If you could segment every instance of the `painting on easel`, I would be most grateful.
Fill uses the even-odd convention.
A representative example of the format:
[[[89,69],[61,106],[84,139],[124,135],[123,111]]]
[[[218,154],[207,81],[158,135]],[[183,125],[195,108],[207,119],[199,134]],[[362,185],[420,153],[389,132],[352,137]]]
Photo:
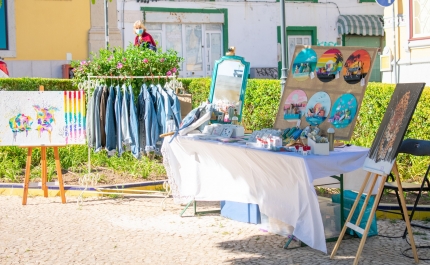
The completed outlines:
[[[85,101],[85,95],[83,91],[0,91],[0,146],[28,146],[81,144],[85,144],[86,136]]]
[[[398,84],[395,89],[388,106],[375,138],[364,163],[364,170],[382,175],[389,175],[397,155],[397,151],[402,141],[418,102],[425,84],[426,83],[406,83],[404,84]]]

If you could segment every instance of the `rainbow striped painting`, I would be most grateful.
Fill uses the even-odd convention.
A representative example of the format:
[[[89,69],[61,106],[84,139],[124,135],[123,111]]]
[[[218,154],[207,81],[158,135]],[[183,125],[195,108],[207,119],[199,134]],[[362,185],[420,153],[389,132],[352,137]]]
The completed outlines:
[[[77,144],[86,144],[86,116],[85,93],[82,91],[0,91],[0,146],[41,146]]]
[[[66,140],[66,144],[85,144],[86,131],[85,100],[85,93],[82,91],[64,91],[64,117],[65,121],[64,134]]]

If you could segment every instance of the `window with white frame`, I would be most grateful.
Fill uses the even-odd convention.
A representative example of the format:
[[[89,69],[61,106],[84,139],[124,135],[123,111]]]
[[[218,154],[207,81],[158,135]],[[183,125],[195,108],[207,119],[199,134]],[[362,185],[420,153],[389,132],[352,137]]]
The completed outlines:
[[[197,24],[183,24],[161,23],[146,23],[145,25],[157,44],[157,48],[164,51],[172,49],[178,52],[178,56],[183,57],[184,61],[180,73],[181,76],[211,76],[213,67],[216,60],[220,59],[223,53],[222,48],[222,24],[211,23]]]
[[[430,0],[410,0],[410,39],[430,39]]]
[[[8,40],[7,29],[8,25],[7,16],[7,8],[6,6],[7,2],[2,3],[2,1],[0,1],[0,50],[7,50],[8,48]]]
[[[293,58],[296,45],[311,45],[311,36],[301,36],[291,35],[293,36],[288,36],[288,61],[290,66],[293,62],[292,63],[292,58]]]
[[[15,1],[11,0],[0,0],[0,57],[16,57],[16,37],[15,16]]]

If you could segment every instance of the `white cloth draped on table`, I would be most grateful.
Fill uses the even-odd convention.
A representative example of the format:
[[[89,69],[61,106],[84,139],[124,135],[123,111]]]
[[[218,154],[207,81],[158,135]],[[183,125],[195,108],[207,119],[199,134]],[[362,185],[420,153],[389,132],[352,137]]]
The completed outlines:
[[[312,183],[314,179],[343,173],[355,170],[363,165],[368,149],[357,147],[348,147],[331,152],[329,156],[303,156],[297,153],[275,152],[254,149],[238,144],[225,144],[218,142],[197,140],[187,137],[177,137],[171,143],[164,141],[162,150],[169,180],[172,185],[173,193],[176,203],[185,203],[191,200],[211,201],[226,200],[238,202],[258,204],[261,212],[269,216],[277,219],[294,227],[294,235],[309,246],[326,253],[324,230],[317,197]]]

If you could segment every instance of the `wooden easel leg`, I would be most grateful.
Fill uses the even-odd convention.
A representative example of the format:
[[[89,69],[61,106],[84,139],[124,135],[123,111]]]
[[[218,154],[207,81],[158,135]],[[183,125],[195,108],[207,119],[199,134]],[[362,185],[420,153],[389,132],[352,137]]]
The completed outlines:
[[[48,189],[46,184],[47,182],[47,168],[46,151],[46,147],[41,146],[41,163],[42,181],[42,188],[44,195],[45,198],[48,197]]]
[[[342,230],[339,236],[335,246],[331,254],[330,258],[333,259],[333,258],[336,254],[337,251],[340,246],[342,240],[345,234],[347,228],[347,224],[349,223],[352,218],[354,212],[358,204],[360,198],[369,180],[369,178],[371,174],[371,172],[368,172],[363,183],[357,196],[357,198],[354,203],[346,220]],[[343,209],[340,210],[343,211]]]
[[[31,165],[31,161],[32,149],[30,146],[28,149],[26,165],[25,176],[24,182],[23,193],[22,205],[26,205],[27,201],[28,192],[30,173]]]
[[[397,185],[399,190],[398,191],[400,196],[401,206],[403,210],[403,217],[405,221],[408,233],[410,239],[410,243],[414,257],[415,263],[419,263],[418,255],[417,252],[411,227],[409,216],[406,206],[405,200],[403,196],[403,190],[401,184],[400,175],[398,171],[397,163],[395,162],[392,169],[395,175]]]
[[[378,177],[378,175],[375,175],[375,176],[370,187],[365,200],[364,202],[358,218],[357,217],[356,225],[359,226],[360,226],[361,221],[367,208],[368,203],[375,185],[377,181]]]
[[[374,217],[379,200],[383,191],[383,190],[387,176],[385,175],[386,176],[381,176],[382,178],[375,201],[368,219],[364,232],[362,234],[362,238],[356,255],[353,265],[357,265],[367,237],[372,222],[372,218]],[[376,174],[375,179],[376,179],[380,176]],[[365,206],[364,205],[362,211],[367,207]],[[371,193],[371,189],[368,195],[368,197]]]
[[[59,155],[58,147],[53,147],[57,173],[58,177],[60,193],[61,199],[63,204],[66,203],[65,193],[64,189],[64,185],[62,177],[61,166],[60,162]]]

